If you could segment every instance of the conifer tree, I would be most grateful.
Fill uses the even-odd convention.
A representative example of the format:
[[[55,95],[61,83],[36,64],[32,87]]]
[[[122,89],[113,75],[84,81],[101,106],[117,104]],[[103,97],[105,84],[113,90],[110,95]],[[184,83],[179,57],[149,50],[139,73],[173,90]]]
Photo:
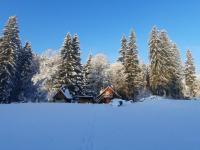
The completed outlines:
[[[63,45],[61,49],[60,56],[61,57],[60,64],[58,67],[58,70],[56,74],[54,86],[53,88],[56,90],[64,86],[70,89],[70,91],[74,91],[73,83],[72,78],[74,71],[73,64],[73,62],[74,64],[72,55],[73,51],[72,46],[72,41],[70,33],[68,33],[65,38]]]
[[[120,57],[118,58],[118,62],[119,61],[124,65],[125,60],[125,56],[127,49],[127,41],[125,35],[123,35],[121,41],[121,48],[119,52],[120,53]]]
[[[83,93],[83,88],[82,90],[83,84],[83,73],[82,75],[83,68],[81,63],[80,52],[80,46],[79,39],[77,34],[75,34],[72,40],[72,46],[73,54],[72,52],[73,61],[74,73],[72,79],[73,77],[72,81],[74,86],[74,91],[76,95],[82,95]]]
[[[161,68],[160,64],[158,59],[161,59],[157,56],[159,53],[160,49],[159,44],[160,46],[159,33],[157,29],[158,28],[154,26],[152,30],[150,35],[149,46],[149,58],[150,62],[149,77],[150,84],[151,90],[153,94],[158,94],[157,90],[159,87],[158,81],[159,73],[160,71],[157,69]]]
[[[173,43],[171,46],[171,55],[170,59],[169,72],[171,76],[169,84],[169,91],[170,95],[174,98],[182,98],[183,96],[183,82],[182,84],[183,76],[183,68],[180,54],[179,50],[176,45],[176,44]]]
[[[166,94],[166,88],[170,77],[168,73],[169,57],[169,52],[170,48],[169,44],[169,40],[165,32],[159,32],[156,27],[153,27],[150,37],[149,44],[149,48],[150,56],[149,54],[150,62],[150,84],[152,93],[156,95],[161,95],[161,96]]]
[[[175,70],[173,58],[174,53],[172,53],[171,48],[171,43],[168,36],[166,30],[165,32],[164,30],[159,33],[160,45],[160,53],[159,51],[160,57],[160,64],[162,67],[160,69],[160,74],[162,78],[161,77],[159,81],[160,87],[160,89],[159,89],[165,96],[169,96],[170,94],[170,88],[169,83],[170,83],[172,79],[171,80],[172,75]]]
[[[186,85],[189,89],[190,96],[193,97],[195,96],[195,88],[196,90],[195,84],[196,78],[195,74],[195,70],[194,61],[191,53],[190,50],[187,50],[186,59],[187,57],[185,65],[185,81]]]
[[[133,31],[131,31],[130,37],[128,45],[128,48],[125,57],[125,65],[124,63],[125,69],[126,80],[127,86],[127,98],[129,99],[136,98],[138,94],[139,86],[140,85],[139,82],[141,82],[140,77],[141,69],[139,65],[138,52],[136,43],[136,39],[135,32]]]
[[[20,73],[21,73],[20,76],[20,84],[21,90],[20,88],[20,93],[19,98],[20,96],[20,100],[26,100],[27,98],[31,98],[31,96],[33,91],[31,91],[33,86],[32,78],[35,72],[35,71],[33,67],[33,55],[31,46],[29,42],[26,42],[25,47],[23,49],[23,53],[21,59],[22,64],[21,65],[20,70],[21,68]]]
[[[93,81],[93,77],[92,62],[92,55],[89,55],[89,57],[86,64],[85,63],[83,70],[83,74],[84,80],[83,80],[84,82],[83,87],[85,96],[86,95],[92,96],[96,95],[94,93]]]
[[[14,49],[15,53],[15,69],[16,67],[15,75],[13,77],[13,89],[12,91],[9,99],[12,99],[12,101],[19,101],[18,96],[20,92],[20,90],[19,86],[21,78],[20,75],[21,75],[20,68],[22,63],[24,63],[20,60],[22,60],[22,49],[21,42],[19,36],[19,30],[17,18],[16,16],[11,16],[9,19],[7,26],[8,30],[7,34],[10,34],[10,45],[12,45]]]
[[[16,17],[10,17],[6,25],[3,33],[3,37],[1,41],[0,54],[0,83],[0,99],[5,103],[11,102],[11,98],[16,98],[15,92],[14,92],[17,87],[17,81],[18,79],[16,77],[18,73],[17,72],[19,59],[18,58],[21,47],[21,43],[19,37],[19,31]]]

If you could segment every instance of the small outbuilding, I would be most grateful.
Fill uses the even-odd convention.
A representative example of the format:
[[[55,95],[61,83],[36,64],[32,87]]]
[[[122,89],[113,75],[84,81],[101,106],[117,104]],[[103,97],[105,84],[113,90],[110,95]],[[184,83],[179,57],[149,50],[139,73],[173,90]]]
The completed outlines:
[[[63,87],[61,87],[54,95],[52,98],[53,98],[53,102],[68,102],[68,103],[72,102],[73,98],[68,89]]]
[[[112,99],[117,98],[121,98],[121,96],[110,86],[108,86],[108,87],[102,90],[101,90],[100,94],[96,97],[95,102],[98,103],[110,103]]]

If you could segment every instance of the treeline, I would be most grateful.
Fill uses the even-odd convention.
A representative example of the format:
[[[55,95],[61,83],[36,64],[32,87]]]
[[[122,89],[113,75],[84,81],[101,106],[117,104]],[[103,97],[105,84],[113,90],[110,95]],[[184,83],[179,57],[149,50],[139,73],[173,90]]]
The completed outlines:
[[[149,44],[149,57],[150,61],[149,68],[149,77],[150,89],[154,95],[166,96],[174,98],[195,97],[197,93],[196,76],[194,64],[192,56],[190,51],[188,49],[187,52],[187,60],[184,66],[181,60],[181,57],[180,52],[175,43],[170,40],[165,30],[158,31],[156,27],[153,27],[150,37]]]
[[[72,36],[69,32],[65,38],[59,54],[45,55],[40,56],[33,54],[30,43],[28,41],[23,47],[19,37],[19,31],[17,19],[16,17],[10,17],[6,25],[0,38],[0,102],[4,103],[30,101],[34,102],[50,100],[53,93],[63,86],[67,87],[70,91],[72,95],[80,95],[97,96],[102,89],[109,85],[110,85],[121,95],[123,99],[132,99],[136,100],[150,94],[169,97],[178,99],[181,98],[198,96],[199,87],[197,83],[199,82],[196,77],[195,68],[191,52],[187,50],[187,61],[183,65],[181,58],[180,52],[175,43],[171,41],[165,30],[159,30],[155,27],[151,30],[148,46],[149,44],[149,64],[145,64],[139,59],[136,35],[134,31],[131,31],[128,38],[124,35],[122,36],[121,43],[121,47],[119,51],[119,57],[116,62],[111,65],[104,54],[98,54],[95,56],[89,55],[86,65],[81,64],[81,49],[78,35],[76,34]]]

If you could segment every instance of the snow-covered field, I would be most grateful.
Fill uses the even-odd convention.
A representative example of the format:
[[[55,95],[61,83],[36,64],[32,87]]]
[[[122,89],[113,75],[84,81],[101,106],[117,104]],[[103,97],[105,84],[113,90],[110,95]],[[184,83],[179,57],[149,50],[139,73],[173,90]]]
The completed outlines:
[[[76,104],[22,104],[0,105],[0,150],[200,150],[200,101],[180,101],[160,100],[156,101],[150,100],[148,101],[140,102],[119,107],[108,105]]]

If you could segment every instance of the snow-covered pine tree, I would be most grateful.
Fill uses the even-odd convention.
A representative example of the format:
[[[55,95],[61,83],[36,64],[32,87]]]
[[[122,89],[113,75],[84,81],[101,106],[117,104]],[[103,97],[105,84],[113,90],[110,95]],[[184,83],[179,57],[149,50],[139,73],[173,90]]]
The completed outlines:
[[[169,40],[165,32],[159,32],[156,27],[153,27],[152,31],[151,32],[149,43],[149,47],[150,71],[150,82],[151,90],[154,95],[160,95],[162,96],[166,94],[166,88],[169,81],[168,67],[169,59],[169,48],[170,48],[169,44]]]
[[[194,61],[191,53],[190,50],[187,50],[186,59],[187,57],[185,64],[185,81],[186,85],[189,89],[189,93],[191,97],[194,97],[195,95],[195,88],[196,90],[195,81],[196,81],[195,70]]]
[[[183,76],[183,67],[180,54],[179,50],[174,42],[171,46],[171,52],[170,61],[170,65],[167,66],[171,66],[169,68],[169,72],[171,75],[169,85],[169,92],[170,96],[172,96],[174,98],[182,98],[183,96],[183,82],[182,84]]]
[[[74,91],[75,95],[82,95],[83,93],[83,68],[81,63],[80,52],[81,54],[80,50],[80,46],[79,39],[77,34],[75,34],[72,40],[72,48],[73,52],[72,54],[73,62],[72,66],[73,64],[74,72],[72,78],[73,85],[74,87]]]
[[[21,73],[20,78],[20,92],[19,99],[24,101],[30,100],[33,95],[32,93],[34,93],[33,88],[34,90],[33,85],[32,78],[35,73],[37,73],[34,71],[36,71],[33,66],[33,55],[31,46],[29,42],[26,42],[24,49],[23,47],[23,52],[21,57],[21,61],[22,63],[20,69],[21,69],[20,72]]]
[[[92,62],[92,55],[89,55],[89,57],[86,64],[84,65],[83,70],[83,79],[84,83],[83,84],[83,88],[84,94],[90,96],[94,96],[95,94],[94,95],[93,79],[94,81],[93,77]]]
[[[11,40],[10,45],[12,45],[14,47],[15,51],[15,66],[16,70],[15,75],[13,78],[13,89],[12,91],[9,99],[13,99],[11,100],[17,102],[19,101],[18,96],[20,92],[20,88],[19,87],[21,78],[20,75],[21,74],[20,71],[22,69],[20,69],[22,62],[21,63],[22,53],[22,49],[21,42],[19,36],[19,30],[17,18],[16,16],[13,16],[9,17],[9,20],[7,24],[8,31],[7,34],[9,34],[13,37],[9,39]]]
[[[19,36],[19,32],[18,21],[16,16],[12,16],[8,18],[10,19],[9,20],[7,26],[7,27],[9,31],[6,33],[9,34],[12,36],[10,40],[11,40],[10,44],[16,48],[14,48],[15,50],[15,59],[16,69],[15,76],[13,78],[13,89],[11,93],[10,99],[12,99],[12,101],[19,101],[18,96],[20,92],[19,87],[18,87],[20,83],[21,78],[20,75],[21,74],[20,71],[21,64],[24,62],[21,62],[22,56],[22,47],[21,42]],[[14,44],[11,44],[12,43]]]
[[[158,69],[161,68],[160,64],[160,60],[157,59],[160,57],[156,56],[159,54],[160,49],[159,30],[158,32],[157,27],[154,26],[152,29],[151,34],[150,32],[150,37],[148,45],[149,45],[149,59],[150,63],[149,70],[149,78],[150,86],[151,90],[154,95],[158,94],[158,93],[157,89],[159,88],[158,79],[159,74]]]
[[[56,90],[62,87],[62,86],[66,86],[72,92],[74,93],[71,94],[76,94],[73,92],[74,90],[73,82],[72,80],[74,72],[73,63],[73,55],[72,57],[73,52],[72,45],[72,41],[70,33],[67,33],[66,37],[65,37],[63,45],[61,49],[60,55],[61,59],[60,65],[58,66],[58,70],[55,76],[54,87],[53,85],[54,90]]]
[[[127,87],[126,85],[127,91],[127,98],[130,99],[134,98],[134,100],[137,96],[139,91],[141,79],[140,77],[141,69],[139,65],[138,52],[136,42],[136,36],[134,31],[131,31],[130,37],[127,50],[125,57],[125,63],[124,63],[126,79]]]
[[[160,57],[160,66],[161,64],[162,68],[160,68],[160,73],[161,77],[159,81],[160,87],[161,92],[164,92],[160,95],[164,94],[165,96],[169,96],[170,94],[170,85],[172,78],[173,72],[175,72],[174,61],[173,62],[174,53],[172,53],[171,48],[171,43],[168,36],[166,31],[162,30],[159,34],[160,44],[160,53],[159,51]]]
[[[17,97],[15,91],[17,88],[18,74],[17,70],[19,61],[18,56],[20,52],[21,48],[21,43],[19,37],[19,31],[18,27],[17,18],[14,16],[9,18],[7,23],[4,29],[3,36],[0,49],[0,92],[0,98],[2,102],[6,103],[17,100],[13,99]]]
[[[121,48],[119,52],[120,54],[120,58],[119,56],[118,61],[122,63],[123,65],[125,61],[125,56],[127,49],[127,41],[125,35],[123,35],[121,41]]]

